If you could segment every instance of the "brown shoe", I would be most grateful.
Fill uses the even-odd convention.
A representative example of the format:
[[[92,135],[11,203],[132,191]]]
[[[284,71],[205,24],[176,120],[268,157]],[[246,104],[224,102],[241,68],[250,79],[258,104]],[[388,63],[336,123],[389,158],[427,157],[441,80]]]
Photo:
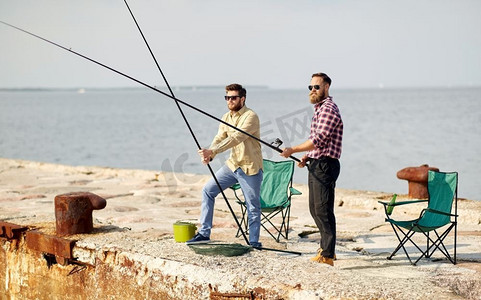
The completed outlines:
[[[317,251],[317,253],[315,257],[310,258],[311,261],[318,262],[319,260],[320,258],[321,260],[322,254],[321,256],[322,248],[319,248]]]
[[[324,257],[320,256],[322,257],[318,260],[319,263],[323,263],[327,264],[331,266],[334,266],[334,260],[331,258]]]
[[[323,248],[319,248],[317,251],[317,253],[315,257],[310,258],[311,261],[313,261],[317,262],[322,256],[321,254],[323,250],[321,249]],[[337,260],[336,254],[334,254],[334,256],[333,260]]]

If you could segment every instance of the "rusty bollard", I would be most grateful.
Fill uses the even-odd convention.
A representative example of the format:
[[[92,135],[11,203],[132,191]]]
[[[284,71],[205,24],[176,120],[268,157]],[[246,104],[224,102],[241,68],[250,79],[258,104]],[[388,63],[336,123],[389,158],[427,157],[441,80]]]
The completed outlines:
[[[106,205],[106,200],[99,196],[89,192],[75,192],[71,193],[63,194],[55,196],[56,233],[60,236],[83,233],[90,233],[93,229],[92,211],[103,209]]]
[[[439,171],[439,169],[434,167],[429,167],[428,163],[417,167],[408,167],[401,170],[397,172],[397,176],[399,179],[403,179],[408,181],[408,188],[409,190],[408,195],[410,198],[423,199],[427,199],[428,197],[427,180],[428,182],[428,171],[430,170],[435,171]]]

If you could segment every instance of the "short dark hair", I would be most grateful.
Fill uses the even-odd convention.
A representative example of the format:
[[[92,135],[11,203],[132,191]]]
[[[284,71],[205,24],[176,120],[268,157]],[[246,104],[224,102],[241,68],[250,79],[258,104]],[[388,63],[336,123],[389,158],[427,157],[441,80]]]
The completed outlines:
[[[330,87],[332,81],[331,80],[329,76],[327,74],[323,73],[314,73],[311,78],[316,77],[320,77],[324,80],[322,81],[325,82],[329,84]]]
[[[226,92],[229,91],[238,91],[240,97],[246,97],[246,89],[239,84],[235,83],[231,84],[230,84],[225,87]]]

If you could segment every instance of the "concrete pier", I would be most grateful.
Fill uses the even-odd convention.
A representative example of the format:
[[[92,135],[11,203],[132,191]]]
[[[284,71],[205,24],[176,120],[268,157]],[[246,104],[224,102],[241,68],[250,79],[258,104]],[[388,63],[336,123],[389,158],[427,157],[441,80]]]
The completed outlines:
[[[429,297],[440,299],[481,299],[481,202],[463,199],[459,200],[458,265],[453,265],[437,253],[431,260],[423,259],[413,267],[402,254],[387,261],[386,256],[397,244],[391,229],[384,221],[382,206],[376,201],[390,199],[391,193],[361,191],[337,190],[336,207],[338,234],[335,267],[312,262],[308,259],[317,252],[319,238],[307,207],[307,186],[295,185],[304,194],[294,199],[291,215],[291,227],[290,238],[277,243],[265,232],[261,232],[261,241],[265,247],[302,252],[300,256],[277,252],[255,250],[238,257],[208,256],[196,254],[185,243],[176,243],[173,237],[172,224],[179,220],[196,223],[200,212],[200,191],[209,176],[164,173],[141,170],[126,170],[96,167],[74,167],[15,160],[0,159],[0,222],[8,223],[10,229],[0,230],[0,299],[380,299],[419,299]],[[105,199],[108,203],[104,210],[93,210],[93,230],[89,233],[76,234],[54,238],[56,230],[54,203],[55,196],[72,192],[91,192]],[[211,239],[221,242],[244,243],[243,238],[235,238],[236,225],[224,201],[220,197],[217,202]],[[64,257],[63,251],[32,246],[28,239],[40,239],[67,247],[71,246],[71,257]],[[403,208],[394,212],[409,219],[419,213],[419,207]],[[237,214],[241,211],[235,204],[233,195],[227,194]],[[408,195],[398,195],[398,201],[408,200]],[[452,248],[451,235],[446,238],[446,245]]]

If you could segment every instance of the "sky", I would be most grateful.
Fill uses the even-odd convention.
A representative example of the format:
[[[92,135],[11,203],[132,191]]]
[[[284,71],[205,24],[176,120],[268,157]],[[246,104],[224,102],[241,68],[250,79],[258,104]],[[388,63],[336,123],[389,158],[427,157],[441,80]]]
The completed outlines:
[[[418,0],[388,1],[383,0],[347,1],[307,0],[285,1],[238,1],[216,0],[193,1],[175,0],[170,1],[130,0],[129,4],[164,74],[172,86],[221,85],[236,82],[249,86],[264,85],[273,88],[306,88],[312,73],[325,72],[333,79],[332,88],[379,88],[481,86],[481,0]],[[162,78],[123,0],[103,1],[0,0],[0,20],[29,31],[98,61],[150,85],[163,86]],[[66,51],[0,23],[0,88],[39,88],[136,87],[138,84]]]

